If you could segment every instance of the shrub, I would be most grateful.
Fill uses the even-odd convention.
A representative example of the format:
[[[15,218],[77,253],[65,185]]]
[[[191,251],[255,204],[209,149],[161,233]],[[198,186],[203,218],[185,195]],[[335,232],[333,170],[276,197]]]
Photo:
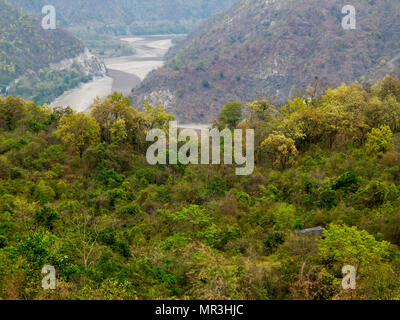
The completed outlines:
[[[46,206],[45,206],[39,210],[35,211],[34,216],[35,221],[51,230],[52,230],[54,226],[54,222],[58,219],[58,212],[54,209],[50,207]]]
[[[226,184],[224,180],[219,177],[215,176],[209,180],[209,181],[206,188],[208,194],[213,196],[215,195],[220,196],[224,195],[227,190]]]
[[[284,242],[285,237],[284,237],[284,232],[274,231],[266,237],[263,241],[264,248],[267,255],[273,254],[276,250],[278,246]]]
[[[341,189],[346,189],[344,190],[352,189],[354,189],[353,190],[358,188],[358,180],[356,174],[352,171],[347,171],[342,174],[336,179],[334,181],[332,184],[332,189],[336,190]]]
[[[8,162],[6,157],[1,156],[0,159],[0,179],[8,179],[10,176],[10,165]]]
[[[120,209],[120,213],[123,215],[130,215],[132,216],[142,214],[143,212],[140,207],[139,205],[135,204],[128,204],[130,205],[124,206]]]
[[[8,240],[5,236],[1,235],[0,236],[0,249],[1,249],[7,246]]]
[[[202,86],[205,88],[210,88],[210,84],[209,84],[208,80],[203,80],[202,82]]]

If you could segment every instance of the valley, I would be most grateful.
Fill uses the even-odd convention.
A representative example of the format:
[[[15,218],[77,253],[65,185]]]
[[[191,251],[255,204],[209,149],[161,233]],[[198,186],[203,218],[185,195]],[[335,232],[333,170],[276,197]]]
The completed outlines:
[[[342,2],[337,0],[297,0],[295,6],[291,0],[268,1],[258,0],[243,0],[238,2],[224,14],[215,16],[201,26],[173,48],[164,67],[149,75],[132,94],[133,105],[140,105],[145,101],[163,105],[181,121],[208,123],[212,121],[227,101],[240,101],[244,103],[262,97],[281,105],[292,97],[308,95],[316,76],[321,89],[355,81],[374,83],[388,73],[396,69],[399,63],[400,23],[400,2],[391,0],[374,1],[362,0],[357,4],[357,30],[342,30]]]
[[[104,62],[107,68],[107,76],[103,77],[96,77],[90,82],[81,84],[77,87],[67,91],[51,103],[52,106],[69,106],[77,111],[85,111],[93,102],[96,97],[103,98],[115,91],[128,95],[132,89],[139,85],[144,78],[153,70],[163,66],[164,60],[164,56],[173,45],[172,40],[176,37],[173,35],[158,35],[154,36],[147,36],[126,38],[120,39],[132,46],[136,53],[134,55],[104,59]]]

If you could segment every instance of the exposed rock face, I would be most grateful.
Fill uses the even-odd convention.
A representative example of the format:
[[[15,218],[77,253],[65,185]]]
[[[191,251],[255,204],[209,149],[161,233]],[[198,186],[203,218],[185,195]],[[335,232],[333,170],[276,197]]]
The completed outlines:
[[[144,101],[152,101],[153,104],[158,105],[160,104],[164,106],[166,111],[169,112],[169,111],[173,111],[174,104],[176,103],[176,99],[173,93],[168,89],[164,89],[164,90],[153,91],[143,97]]]
[[[107,72],[106,67],[103,61],[89,52],[88,48],[85,48],[84,52],[73,58],[63,60],[55,64],[50,64],[50,69],[56,71],[66,70],[69,71],[73,68],[77,66],[79,70],[87,75],[100,76],[100,77],[105,76]]]
[[[173,48],[166,66],[149,75],[144,81],[141,86],[133,91],[132,98],[135,106],[139,106],[147,99],[154,103],[164,103],[181,122],[199,122],[210,123],[228,100],[239,100],[244,102],[259,97],[264,97],[282,103],[293,93],[303,91],[318,76],[321,84],[334,85],[356,81],[363,79],[374,81],[400,64],[400,0],[360,0],[355,3],[357,24],[356,30],[344,30],[342,26],[342,9],[344,5],[342,0],[242,0],[227,13],[206,23],[184,41]],[[168,91],[168,95],[160,94]]]

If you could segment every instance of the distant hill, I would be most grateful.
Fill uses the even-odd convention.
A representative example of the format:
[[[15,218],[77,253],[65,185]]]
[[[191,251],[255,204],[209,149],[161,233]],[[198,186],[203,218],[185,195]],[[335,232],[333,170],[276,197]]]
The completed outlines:
[[[82,37],[92,38],[104,34],[118,35],[139,34],[182,33],[186,33],[196,25],[198,21],[227,8],[233,4],[236,0],[75,0],[71,1],[67,0],[54,0],[50,2],[57,10],[58,17],[62,26],[67,28]],[[45,5],[49,4],[47,0],[13,0],[13,5],[40,14],[41,8]]]
[[[59,28],[55,30],[43,30],[40,19],[13,7],[10,3],[4,0],[0,0],[0,93],[18,95],[33,100],[38,103],[48,103],[55,97],[69,88],[76,86],[79,82],[88,81],[93,73],[103,73],[101,63],[87,53],[83,44],[69,33]]]
[[[133,94],[134,105],[139,105],[145,100],[166,105],[168,111],[176,115],[179,120],[187,122],[210,122],[228,99],[246,101],[261,95],[282,102],[294,93],[301,93],[306,85],[313,83],[315,75],[319,77],[319,83],[332,84],[368,79],[374,80],[393,70],[400,62],[400,0],[361,0],[353,4],[356,8],[357,29],[345,31],[342,27],[342,13],[343,1],[331,0],[242,0],[226,13],[205,23],[185,40],[174,48],[165,67],[152,73]]]
[[[0,86],[4,88],[14,79],[29,71],[37,71],[42,68],[49,66],[50,63],[56,63],[64,59],[74,57],[85,50],[81,42],[61,29],[53,30],[46,30],[42,29],[40,20],[13,7],[6,1],[0,0]]]

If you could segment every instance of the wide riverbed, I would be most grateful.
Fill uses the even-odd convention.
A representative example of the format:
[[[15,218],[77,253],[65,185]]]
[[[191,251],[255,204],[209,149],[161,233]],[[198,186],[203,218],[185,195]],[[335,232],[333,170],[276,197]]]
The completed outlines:
[[[130,93],[131,89],[139,85],[149,72],[163,65],[165,55],[169,49],[173,45],[172,41],[173,37],[169,35],[162,35],[158,36],[149,36],[126,38],[120,39],[128,43],[135,49],[136,54],[131,56],[111,58],[104,60],[108,72],[106,77],[96,78],[85,84],[81,84],[76,88],[67,91],[51,103],[52,106],[69,106],[73,109],[79,111],[85,111],[93,102],[96,97],[103,98],[115,91],[121,92],[126,95]]]

